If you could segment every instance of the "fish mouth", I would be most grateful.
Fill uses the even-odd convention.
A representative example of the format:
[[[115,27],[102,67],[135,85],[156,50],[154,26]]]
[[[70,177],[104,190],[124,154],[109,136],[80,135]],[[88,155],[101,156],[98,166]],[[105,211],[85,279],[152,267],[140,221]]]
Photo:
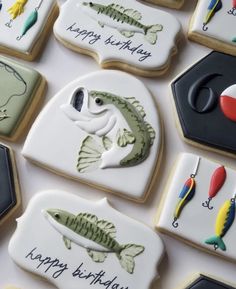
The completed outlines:
[[[83,105],[85,96],[87,93],[86,89],[84,88],[78,88],[74,93],[71,99],[71,104],[73,108],[80,112],[81,112]]]

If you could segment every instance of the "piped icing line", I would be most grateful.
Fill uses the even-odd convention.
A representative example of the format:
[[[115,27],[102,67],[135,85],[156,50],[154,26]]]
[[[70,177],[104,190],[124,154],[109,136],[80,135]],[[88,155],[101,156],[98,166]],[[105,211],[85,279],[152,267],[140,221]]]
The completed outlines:
[[[232,7],[227,13],[230,15],[236,16],[236,1],[234,0],[232,0]]]
[[[226,251],[227,248],[223,240],[223,238],[226,234],[234,222],[235,218],[235,206],[236,194],[234,194],[234,195],[230,200],[226,200],[220,209],[217,216],[215,226],[215,236],[209,238],[205,240],[205,243],[209,245],[213,245],[216,251],[219,247],[222,251]]]
[[[25,22],[23,26],[23,28],[20,36],[19,36],[16,38],[19,42],[30,29],[35,25],[38,20],[38,11],[40,8],[44,0],[40,0],[38,6],[30,13]]]
[[[28,0],[17,0],[8,10],[8,11],[11,16],[11,17],[10,21],[5,24],[6,26],[10,28],[12,27],[12,23],[14,19],[15,19],[23,13],[24,13],[24,6],[27,4]]]
[[[207,25],[211,20],[212,18],[215,14],[217,12],[222,8],[222,1],[220,0],[211,0],[211,1],[208,7],[208,11],[206,15],[205,20],[204,20],[202,29],[203,31],[207,31],[208,29]]]
[[[195,178],[197,174],[199,167],[201,158],[199,157],[198,157],[194,171],[190,176],[190,177],[185,183],[179,195],[179,200],[177,203],[174,213],[174,219],[172,223],[172,225],[174,228],[178,228],[179,225],[177,221],[179,218],[181,214],[183,209],[187,204],[190,200],[191,201],[195,194],[196,186]]]
[[[208,200],[202,203],[202,206],[207,208],[210,210],[211,210],[215,207],[211,206],[210,205],[211,201],[217,194],[220,190],[224,184],[226,179],[226,171],[224,166],[220,166],[214,171],[211,178],[210,185],[208,193]]]

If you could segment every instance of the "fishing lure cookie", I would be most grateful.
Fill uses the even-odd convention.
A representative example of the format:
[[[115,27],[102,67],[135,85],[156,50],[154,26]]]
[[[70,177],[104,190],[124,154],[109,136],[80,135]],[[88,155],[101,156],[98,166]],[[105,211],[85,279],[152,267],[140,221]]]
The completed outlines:
[[[13,260],[22,268],[43,277],[60,289],[66,288],[70,289],[79,288],[89,289],[92,284],[95,289],[104,288],[108,286],[117,289],[126,288],[149,289],[153,280],[158,276],[157,268],[164,253],[163,244],[159,236],[148,227],[118,212],[109,205],[106,199],[94,202],[83,199],[65,192],[53,190],[39,193],[31,200],[25,213],[17,221],[17,228],[9,244],[9,253]],[[143,270],[144,263],[147,270],[144,275]],[[35,223],[38,229],[35,230]]]
[[[0,193],[1,197],[0,204],[0,226],[10,217],[14,215],[18,212],[21,203],[19,183],[18,184],[18,179],[16,166],[14,158],[14,154],[11,148],[6,146],[7,145],[0,144],[0,185]]]
[[[0,89],[1,93],[0,106],[0,138],[10,141],[14,141],[17,140],[31,123],[31,119],[38,109],[43,99],[46,86],[46,80],[36,71],[26,67],[21,64],[4,57],[0,56]]]
[[[221,1],[223,0],[199,0],[196,9],[191,21],[188,35],[189,39],[197,42],[218,51],[227,53],[236,56],[236,34],[235,30],[236,22],[236,4],[235,0]]]
[[[214,277],[201,274],[196,274],[190,278],[192,279],[187,282],[187,283],[180,287],[177,288],[182,289],[234,289],[236,288],[235,286],[225,282],[226,281],[221,281],[217,278]]]
[[[236,57],[218,52],[212,52],[177,77],[171,84],[177,123],[180,133],[183,139],[190,144],[230,156],[235,158],[236,154],[236,138],[232,137],[236,132],[236,83],[235,79],[236,69]]]
[[[69,0],[61,6],[61,12],[54,26],[54,32],[57,39],[67,47],[80,53],[84,53],[93,57],[97,60],[100,66],[104,68],[117,68],[141,75],[146,76],[154,76],[162,74],[168,69],[170,60],[173,54],[177,53],[176,42],[180,34],[181,26],[177,19],[171,15],[163,11],[155,9],[132,0],[123,1],[119,0],[98,0],[94,2],[81,0]]]
[[[155,103],[146,87],[137,79],[123,72],[113,71],[101,71],[81,78],[73,82],[59,92],[48,104],[36,120],[28,136],[23,149],[23,155],[35,163],[58,173],[81,181],[91,185],[101,187],[108,191],[119,193],[126,197],[143,202],[151,188],[156,169],[161,159],[162,147],[162,135],[160,122]]]
[[[144,0],[144,1],[159,5],[166,6],[166,7],[178,9],[181,8],[184,3],[184,0]]]
[[[55,0],[39,0],[35,1],[27,0],[8,0],[0,3],[0,53],[4,53],[30,61],[34,60],[39,54],[45,43],[53,22],[58,13],[58,9]]]
[[[179,156],[177,163],[174,169],[174,173],[167,187],[163,200],[163,206],[159,210],[157,225],[157,229],[162,232],[169,234],[200,248],[207,252],[219,255],[230,260],[236,261],[236,254],[234,249],[236,233],[235,232],[236,225],[235,218],[236,196],[236,171],[204,158],[196,155],[184,153]],[[208,193],[209,190],[214,196],[214,203],[205,208],[202,202]],[[186,181],[189,177],[195,181]]]

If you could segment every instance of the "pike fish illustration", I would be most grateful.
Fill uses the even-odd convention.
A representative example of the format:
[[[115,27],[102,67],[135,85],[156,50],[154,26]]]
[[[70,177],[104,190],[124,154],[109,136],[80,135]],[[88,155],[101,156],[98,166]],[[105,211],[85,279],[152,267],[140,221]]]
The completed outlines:
[[[235,202],[236,196],[235,196],[230,200],[228,200],[223,204],[218,213],[215,225],[215,236],[214,236],[210,238],[205,241],[206,244],[213,245],[216,251],[219,247],[222,251],[226,251],[226,246],[223,240],[223,238],[226,234],[232,225],[235,219]]]
[[[115,253],[123,269],[127,271],[128,273],[133,274],[135,266],[134,258],[139,255],[145,250],[144,246],[133,244],[120,245],[115,239],[116,231],[114,224],[105,220],[99,220],[97,216],[89,213],[79,213],[77,216],[66,211],[58,209],[49,209],[42,212],[49,222],[63,237],[64,243],[67,249],[71,250],[71,242],[72,242],[86,249],[89,255],[94,262],[104,262],[109,252],[110,253]]]
[[[128,38],[133,37],[135,33],[139,33],[144,34],[146,40],[152,45],[156,44],[157,40],[157,32],[161,31],[163,30],[163,26],[159,24],[151,25],[145,25],[140,22],[142,18],[142,14],[138,11],[121,6],[113,3],[108,5],[104,5],[92,2],[82,2],[82,9],[93,19],[98,22],[101,27],[106,26],[117,30],[124,36]]]
[[[89,134],[95,135],[93,137],[89,135],[83,141],[80,149],[77,167],[78,171],[82,173],[90,171],[99,168],[103,169],[108,168],[134,166],[142,162],[148,157],[150,149],[155,139],[155,132],[149,123],[144,120],[146,115],[142,106],[134,97],[124,98],[108,92],[96,91],[89,91],[84,88],[77,88],[73,94],[69,104],[62,105],[61,108],[68,117],[81,129]]]

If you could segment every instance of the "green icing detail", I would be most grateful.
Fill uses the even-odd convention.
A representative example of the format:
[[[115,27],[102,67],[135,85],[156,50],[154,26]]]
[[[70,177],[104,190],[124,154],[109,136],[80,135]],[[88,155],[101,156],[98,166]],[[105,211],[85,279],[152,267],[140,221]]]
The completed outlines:
[[[0,135],[4,136],[9,137],[14,133],[28,109],[34,96],[41,78],[40,74],[33,70],[25,67],[16,62],[10,60],[6,58],[1,56],[0,59],[0,89],[1,93],[0,104],[0,119],[4,116],[4,120],[0,121],[0,130]]]
[[[26,20],[24,24],[21,36],[17,37],[17,40],[21,40],[21,39],[28,31],[29,30],[35,25],[38,19],[38,10],[34,9],[36,10],[32,11],[28,18]]]
[[[129,142],[134,144],[132,150],[125,158],[120,161],[120,166],[133,166],[138,164],[145,160],[148,156],[149,152],[155,138],[155,132],[151,126],[144,120],[145,114],[143,108],[138,101],[134,98],[129,98],[128,100],[119,96],[110,93],[97,91],[91,91],[90,96],[94,98],[94,99],[98,97],[103,101],[103,105],[111,104],[115,106],[121,113],[126,120],[131,130],[131,132],[126,131],[128,136]],[[98,153],[102,153],[101,149]],[[135,101],[135,105],[133,104]],[[129,100],[132,99],[132,101]],[[139,107],[139,109],[136,108]]]
[[[117,28],[118,31],[124,36],[128,38],[133,37],[137,31],[136,32],[137,28],[144,31],[142,32],[145,36],[145,39],[152,45],[156,44],[157,40],[157,32],[161,31],[163,30],[163,26],[159,24],[153,25],[148,26],[141,23],[142,15],[139,11],[124,7],[117,4],[111,3],[113,4],[104,5],[96,3],[89,1],[91,2],[83,2],[83,6],[87,6],[97,12],[97,16],[102,14],[104,17],[108,17],[115,22],[112,27],[113,29],[116,23],[125,23],[129,25],[135,29],[128,31],[127,30],[123,31]],[[106,24],[99,22],[99,26],[105,26]]]
[[[133,244],[120,245],[115,238],[116,233],[116,229],[114,224],[108,221],[104,220],[99,220],[97,216],[89,213],[81,213],[76,216],[66,211],[58,209],[47,209],[47,214],[52,217],[54,221],[72,231],[80,237],[84,238],[90,241],[86,247],[88,254],[94,262],[104,262],[106,258],[108,253],[115,253],[121,265],[127,272],[131,274],[134,272],[135,264],[134,258],[139,255],[145,250],[144,246]],[[58,229],[63,235],[63,240],[67,248],[70,249],[71,247],[71,241],[66,234],[66,230]],[[89,244],[91,244],[91,241],[105,249],[94,250],[94,248],[89,248]],[[75,244],[82,246],[79,241]],[[76,242],[75,237],[72,242]]]
[[[235,42],[236,44],[236,38],[235,36],[232,40],[232,42]]]
[[[125,129],[122,130],[120,129],[119,128],[117,142],[118,146],[122,147],[126,147],[129,144],[134,144],[136,139],[135,138],[135,137],[132,132],[129,131]]]

